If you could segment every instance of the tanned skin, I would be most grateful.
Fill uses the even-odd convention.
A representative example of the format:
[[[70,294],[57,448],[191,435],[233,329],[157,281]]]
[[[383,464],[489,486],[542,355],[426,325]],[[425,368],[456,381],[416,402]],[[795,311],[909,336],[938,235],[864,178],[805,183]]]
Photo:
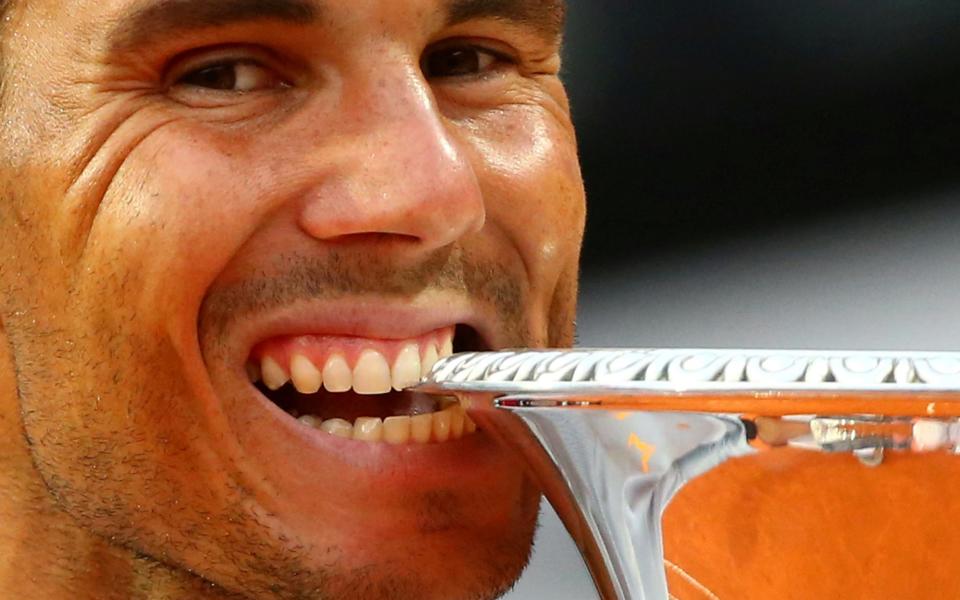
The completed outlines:
[[[519,462],[481,432],[456,443],[400,447],[346,440],[338,445],[290,433],[297,423],[270,406],[243,374],[254,334],[280,323],[348,323],[353,335],[380,339],[441,317],[476,329],[490,347],[571,345],[585,207],[573,129],[559,71],[563,6],[539,0],[17,0],[2,26],[3,97],[0,101],[0,581],[0,597],[50,600],[175,598],[465,600],[498,597],[514,583],[528,560],[540,496]]]

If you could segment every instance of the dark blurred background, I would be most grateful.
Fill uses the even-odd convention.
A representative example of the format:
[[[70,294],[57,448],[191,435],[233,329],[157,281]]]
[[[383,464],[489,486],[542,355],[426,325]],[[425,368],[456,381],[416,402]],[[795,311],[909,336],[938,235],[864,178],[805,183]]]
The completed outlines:
[[[778,227],[794,227],[832,213],[919,202],[928,194],[960,183],[960,0],[762,0],[718,1],[571,0],[565,70],[581,144],[581,157],[590,202],[584,260],[585,269],[630,260],[639,252],[657,253]]]

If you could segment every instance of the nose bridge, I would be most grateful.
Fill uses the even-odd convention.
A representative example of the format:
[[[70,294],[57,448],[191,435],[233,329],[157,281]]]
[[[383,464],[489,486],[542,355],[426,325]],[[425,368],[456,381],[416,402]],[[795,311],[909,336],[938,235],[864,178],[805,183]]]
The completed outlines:
[[[380,84],[376,93],[371,95],[368,113],[360,118],[364,120],[361,137],[371,160],[367,166],[371,168],[364,181],[382,193],[404,197],[394,199],[400,202],[415,202],[417,187],[434,178],[460,178],[469,170],[469,165],[444,125],[431,95],[424,87],[415,82]],[[377,181],[382,177],[387,181]]]
[[[444,121],[426,81],[411,69],[394,68],[385,73],[369,73],[367,84],[353,88],[344,102],[349,108],[348,120],[338,137],[336,182],[331,185],[320,184],[320,190],[304,212],[304,227],[314,238],[329,239],[361,233],[385,233],[416,238],[425,249],[441,247],[482,226],[485,217],[483,202],[476,175],[463,149]]]

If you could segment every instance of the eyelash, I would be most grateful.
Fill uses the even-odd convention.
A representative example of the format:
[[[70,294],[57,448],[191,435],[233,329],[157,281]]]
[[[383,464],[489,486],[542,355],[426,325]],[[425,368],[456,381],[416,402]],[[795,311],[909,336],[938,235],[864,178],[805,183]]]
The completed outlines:
[[[428,63],[430,59],[445,51],[455,52],[462,51],[474,52],[478,55],[488,57],[493,61],[489,69],[483,69],[479,72],[460,75],[436,75],[437,79],[457,79],[470,77],[483,78],[500,69],[518,64],[518,60],[506,52],[479,43],[475,43],[465,40],[443,42],[427,48],[421,60],[421,69],[428,78],[430,78]]]
[[[488,45],[467,40],[447,40],[426,48],[421,59],[421,69],[428,79],[443,81],[462,81],[466,79],[483,79],[506,67],[517,65],[519,61],[508,52],[492,48]],[[209,57],[195,65],[190,65],[186,68],[177,69],[178,73],[172,80],[170,87],[185,87],[212,93],[230,94],[253,93],[266,90],[258,89],[234,90],[198,83],[188,83],[188,79],[218,68],[233,68],[235,79],[237,76],[236,69],[246,66],[262,69],[273,77],[273,82],[266,87],[272,89],[292,87],[292,82],[285,78],[266,56],[266,52],[256,48],[226,48],[221,50],[220,56]],[[437,64],[431,64],[430,60],[441,58],[444,52],[455,53],[469,53],[467,60],[478,57],[474,62],[481,67],[476,73],[471,71],[451,74],[442,73],[434,75],[430,72],[436,70]],[[216,50],[204,50],[191,53],[195,55],[216,53]],[[455,59],[449,55],[446,57],[454,59],[444,67],[456,69]],[[489,67],[483,67],[485,56],[491,61]]]
[[[240,47],[207,48],[190,52],[188,56],[179,60],[180,64],[172,70],[173,75],[169,79],[168,87],[191,87],[197,89],[205,89],[212,92],[233,93],[239,93],[185,83],[190,77],[218,68],[240,68],[244,66],[258,68],[270,73],[276,81],[278,87],[289,87],[291,83],[280,70],[273,66],[275,61],[266,50],[255,47]],[[191,57],[203,57],[203,60],[191,61]]]

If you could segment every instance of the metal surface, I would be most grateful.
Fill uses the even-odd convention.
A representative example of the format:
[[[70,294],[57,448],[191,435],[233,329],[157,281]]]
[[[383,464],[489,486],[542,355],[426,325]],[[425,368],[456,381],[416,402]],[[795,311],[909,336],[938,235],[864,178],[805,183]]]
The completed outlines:
[[[661,513],[674,494],[689,480],[735,456],[789,446],[825,452],[852,452],[868,467],[881,467],[885,451],[956,453],[960,440],[960,353],[638,349],[529,350],[459,354],[439,362],[417,390],[458,396],[479,426],[523,457],[580,549],[603,599],[658,599],[667,597],[662,551]]]

